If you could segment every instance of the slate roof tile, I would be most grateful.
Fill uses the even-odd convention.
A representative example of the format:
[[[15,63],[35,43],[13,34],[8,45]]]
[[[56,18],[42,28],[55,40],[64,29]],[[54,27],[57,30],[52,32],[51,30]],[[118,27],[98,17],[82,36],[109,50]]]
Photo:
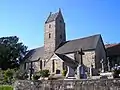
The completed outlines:
[[[99,34],[97,35],[95,35],[83,38],[73,40],[67,41],[60,45],[60,46],[55,52],[55,53],[60,54],[66,54],[72,52],[74,52],[81,49],[81,47],[83,51],[86,50],[92,50],[96,48],[97,44],[98,41],[101,35]],[[30,60],[31,61],[38,60],[40,58],[44,58],[44,47],[40,47],[35,49],[30,50],[28,54],[27,54],[25,58]]]

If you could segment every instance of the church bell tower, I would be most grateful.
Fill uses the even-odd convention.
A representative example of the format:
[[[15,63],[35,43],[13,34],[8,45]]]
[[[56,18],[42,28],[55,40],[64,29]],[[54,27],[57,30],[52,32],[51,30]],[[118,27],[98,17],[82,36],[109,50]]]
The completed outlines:
[[[59,46],[61,43],[66,41],[66,35],[65,28],[65,24],[60,8],[59,11],[55,13],[50,12],[50,13],[45,23],[44,32],[44,55],[45,59],[49,59],[49,58]]]

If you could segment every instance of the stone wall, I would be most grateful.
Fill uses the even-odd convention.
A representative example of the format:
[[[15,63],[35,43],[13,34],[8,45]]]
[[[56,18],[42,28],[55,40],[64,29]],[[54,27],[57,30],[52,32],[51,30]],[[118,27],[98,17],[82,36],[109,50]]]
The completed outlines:
[[[48,59],[49,55],[50,57],[54,51],[56,47],[55,46],[55,32],[56,28],[55,25],[55,21],[45,24],[44,35],[44,58]],[[49,26],[50,26],[50,27],[49,28]]]
[[[56,72],[56,70],[60,70],[60,73],[62,73],[63,69],[63,60],[61,60],[55,53],[51,58],[46,64],[44,68],[44,69],[48,69],[50,72],[50,74],[55,74]],[[52,67],[53,69],[52,65],[53,67],[52,62],[54,59],[54,65],[55,71],[53,73]]]
[[[66,40],[65,25],[64,20],[60,11],[58,16],[57,14],[57,18],[56,16],[55,18],[56,19],[50,22],[45,23],[44,32],[44,56],[47,60],[52,54],[50,53],[53,53],[58,47],[60,43],[66,41]],[[50,15],[48,18],[49,20]],[[52,17],[54,18],[54,16]]]
[[[14,84],[14,90],[120,90],[120,79],[100,79],[102,80],[98,79],[100,80],[58,80],[52,81],[48,80],[44,81],[23,81],[25,80],[16,81]]]
[[[96,68],[98,69],[102,68],[101,63],[100,63],[103,58],[104,66],[105,71],[107,68],[106,54],[104,46],[102,39],[103,38],[99,39],[95,52],[96,54],[95,60],[96,58]]]
[[[91,67],[91,62],[93,64],[93,68],[95,68],[95,60],[94,59],[95,55],[95,51],[93,50],[89,51],[84,51],[85,54],[83,56],[83,64],[88,67]],[[74,61],[74,53],[70,53],[72,54],[67,54],[65,55],[73,59]]]

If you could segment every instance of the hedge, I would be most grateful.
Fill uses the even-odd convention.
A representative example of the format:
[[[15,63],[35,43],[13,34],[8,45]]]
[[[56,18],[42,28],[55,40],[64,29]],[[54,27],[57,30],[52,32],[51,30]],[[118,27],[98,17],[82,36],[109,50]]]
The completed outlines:
[[[13,90],[13,86],[7,85],[0,85],[0,90]]]

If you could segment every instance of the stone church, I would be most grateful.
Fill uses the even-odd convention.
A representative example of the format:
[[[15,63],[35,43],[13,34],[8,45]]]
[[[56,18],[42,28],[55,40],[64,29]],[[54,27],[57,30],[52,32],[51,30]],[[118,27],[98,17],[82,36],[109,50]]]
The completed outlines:
[[[22,63],[21,68],[24,72],[24,70],[29,70],[31,66],[34,70],[34,72],[40,71],[41,70],[48,69],[50,72],[50,74],[59,74],[61,75],[63,70],[67,70],[67,76],[74,76],[79,65],[83,65],[85,67],[84,71],[88,73],[90,73],[90,68],[92,68],[92,73],[93,75],[97,75],[102,68],[101,64],[101,60],[102,60],[104,65],[106,64],[106,54],[104,44],[101,35],[99,34],[91,36],[89,36],[77,39],[71,40],[66,41],[66,39],[65,22],[62,14],[60,8],[59,11],[55,13],[50,13],[46,21],[45,20],[44,33],[44,46],[33,49],[28,52],[24,59],[25,59],[23,65]],[[30,65],[31,63],[32,65],[32,66]]]

